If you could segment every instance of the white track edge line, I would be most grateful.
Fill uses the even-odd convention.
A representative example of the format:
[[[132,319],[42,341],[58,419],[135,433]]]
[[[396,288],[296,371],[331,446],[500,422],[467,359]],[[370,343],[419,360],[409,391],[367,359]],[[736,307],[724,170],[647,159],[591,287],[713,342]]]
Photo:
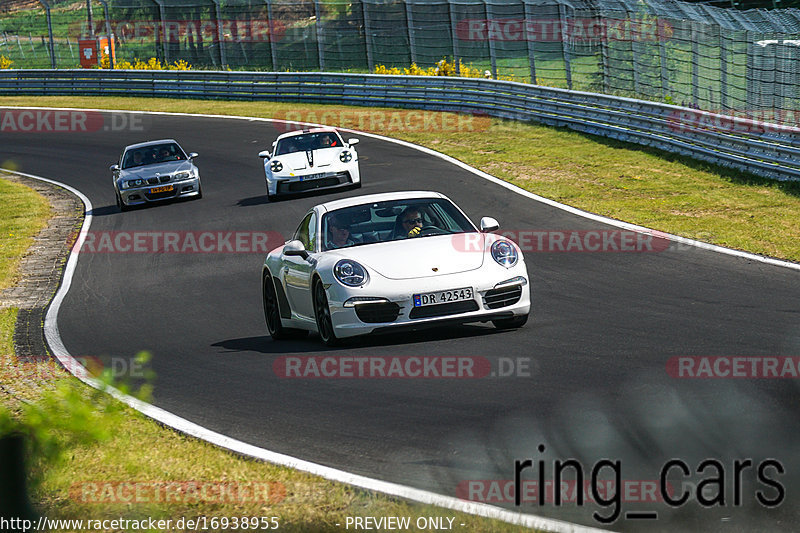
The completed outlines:
[[[200,114],[176,112],[119,110],[106,109],[26,106],[0,106],[0,108],[17,109],[88,111],[112,113],[132,113],[158,115],[229,119],[303,125],[319,127],[333,127],[337,129],[405,146],[439,158],[451,163],[477,176],[501,186],[515,193],[533,200],[562,210],[578,216],[630,231],[641,233],[706,250],[772,265],[800,271],[800,263],[783,260],[713,244],[659,231],[592,213],[537,195],[473,167],[457,159],[429,148],[409,142],[377,134],[341,127],[298,121],[229,115]]]
[[[61,305],[70,288],[77,265],[80,250],[93,219],[91,201],[77,189],[58,181],[22,172],[0,169],[10,174],[15,174],[49,183],[63,188],[76,195],[84,203],[86,214],[78,238],[73,246],[65,268],[61,284],[47,310],[44,326],[45,337],[52,351],[64,368],[87,385],[106,392],[123,403],[147,416],[176,430],[237,453],[302,471],[334,481],[381,493],[480,517],[500,520],[511,524],[560,533],[589,533],[606,531],[562,521],[515,512],[479,502],[473,502],[399,484],[366,477],[264,449],[232,438],[199,425],[163,409],[126,394],[90,376],[86,370],[67,350],[60,336],[58,325],[58,314]]]

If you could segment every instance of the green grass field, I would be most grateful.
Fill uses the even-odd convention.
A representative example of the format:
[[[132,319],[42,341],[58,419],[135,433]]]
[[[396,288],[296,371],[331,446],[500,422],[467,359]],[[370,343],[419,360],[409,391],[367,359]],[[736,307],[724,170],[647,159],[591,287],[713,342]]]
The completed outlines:
[[[0,291],[12,285],[17,274],[17,269],[19,258],[30,246],[34,237],[45,225],[50,213],[50,207],[46,200],[37,194],[31,194],[29,189],[23,185],[0,179],[0,194],[3,200],[0,204]]]

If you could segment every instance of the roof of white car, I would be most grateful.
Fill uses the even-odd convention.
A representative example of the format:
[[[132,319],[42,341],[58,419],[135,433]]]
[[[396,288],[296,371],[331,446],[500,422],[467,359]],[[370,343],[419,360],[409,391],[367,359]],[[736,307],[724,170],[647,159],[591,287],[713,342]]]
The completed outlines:
[[[377,202],[395,200],[408,200],[420,198],[447,198],[440,193],[429,191],[397,191],[399,192],[384,193],[367,195],[336,200],[319,205],[319,207],[326,211],[330,211],[348,207]]]
[[[173,139],[163,139],[159,140],[155,140],[143,142],[127,146],[125,150],[136,148],[147,147],[145,146],[160,144],[169,142],[178,143]]]
[[[316,128],[310,128],[288,132],[280,135],[276,140],[280,140],[284,138],[303,134],[306,133],[332,132],[336,133],[338,131],[332,127],[318,127]]]

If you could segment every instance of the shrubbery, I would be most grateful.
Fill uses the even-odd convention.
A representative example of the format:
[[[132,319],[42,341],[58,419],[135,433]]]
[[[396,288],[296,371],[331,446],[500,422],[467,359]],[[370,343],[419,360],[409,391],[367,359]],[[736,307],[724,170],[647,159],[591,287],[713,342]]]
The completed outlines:
[[[481,78],[486,75],[480,69],[465,65],[459,59],[457,71],[455,60],[448,61],[445,57],[437,63],[435,67],[422,68],[413,62],[409,68],[386,67],[385,65],[379,65],[375,67],[375,74],[392,75],[442,76],[457,76],[471,78]]]
[[[156,58],[151,58],[145,62],[135,57],[133,63],[125,60],[115,61],[115,68],[122,70],[191,70],[193,67],[184,60],[179,60],[172,63],[162,63]],[[106,69],[110,68],[110,59],[106,56],[101,61],[101,68]]]

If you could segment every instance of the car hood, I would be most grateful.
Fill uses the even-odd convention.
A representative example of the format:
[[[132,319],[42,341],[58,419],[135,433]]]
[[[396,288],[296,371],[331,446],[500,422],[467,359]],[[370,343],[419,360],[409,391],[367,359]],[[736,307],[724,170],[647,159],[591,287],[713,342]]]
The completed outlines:
[[[456,234],[413,238],[353,247],[334,252],[338,255],[357,261],[369,269],[387,278],[398,280],[445,275],[469,271],[480,268],[484,262],[483,241],[486,237],[482,234],[474,234],[481,244],[465,250],[463,245],[465,234]]]
[[[149,165],[121,170],[120,177],[129,179],[134,178],[140,178],[144,179],[155,176],[157,174],[161,175],[170,174],[179,171],[190,170],[193,166],[191,162],[186,159],[181,161],[173,161]]]
[[[313,165],[310,166],[306,151],[296,152],[273,157],[273,159],[281,162],[284,166],[290,170],[303,170],[329,167],[330,165],[340,164],[339,155],[343,148],[328,148],[313,150],[312,153]]]

